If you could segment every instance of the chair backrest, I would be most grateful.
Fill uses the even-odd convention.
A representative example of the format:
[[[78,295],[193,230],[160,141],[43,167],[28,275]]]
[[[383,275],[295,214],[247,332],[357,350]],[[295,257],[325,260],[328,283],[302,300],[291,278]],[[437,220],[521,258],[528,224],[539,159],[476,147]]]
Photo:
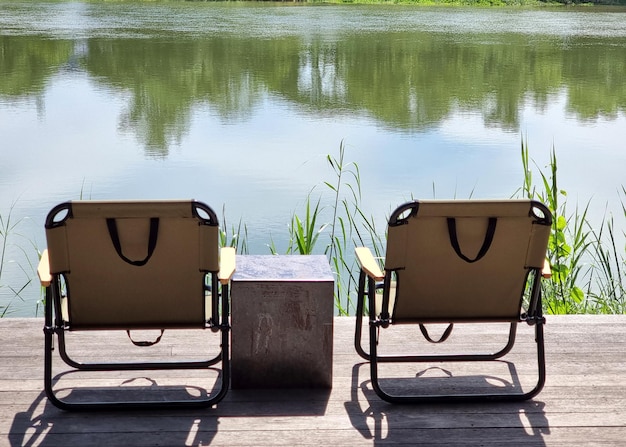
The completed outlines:
[[[385,270],[396,272],[395,297],[389,309],[393,323],[412,322],[444,322],[481,320],[488,321],[514,321],[519,319],[525,287],[530,270],[543,268],[552,219],[550,212],[542,203],[528,200],[460,200],[442,201],[412,201],[395,210],[389,221]]]
[[[67,291],[68,323],[71,329],[80,329],[201,327],[205,325],[205,282],[207,273],[215,273],[219,270],[218,225],[217,217],[211,208],[201,202],[188,200],[184,201],[76,201],[64,203],[56,207],[47,215],[46,230],[51,274],[64,276]]]

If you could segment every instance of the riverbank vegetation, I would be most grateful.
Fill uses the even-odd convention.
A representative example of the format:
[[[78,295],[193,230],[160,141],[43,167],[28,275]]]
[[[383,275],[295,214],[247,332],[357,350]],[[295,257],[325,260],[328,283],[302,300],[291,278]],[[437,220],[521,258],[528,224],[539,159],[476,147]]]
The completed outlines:
[[[381,4],[385,5],[389,4],[406,5],[433,6],[527,6],[558,5],[562,2],[546,2],[539,0],[304,0],[305,3],[321,3],[344,4]]]
[[[406,5],[435,6],[547,6],[570,5],[582,6],[605,5],[626,5],[626,0],[525,0],[295,0],[294,3],[309,3],[332,4],[372,4],[393,5],[391,4]]]
[[[626,314],[626,233],[616,225],[616,219],[626,218],[626,188],[621,186],[621,216],[606,213],[598,225],[593,225],[588,216],[589,203],[582,205],[568,202],[567,193],[558,183],[558,166],[556,150],[552,149],[549,164],[544,170],[535,165],[526,142],[521,140],[521,164],[523,171],[523,185],[511,197],[539,200],[548,206],[554,217],[547,256],[553,271],[551,279],[543,281],[544,311],[549,314]],[[288,253],[310,254],[319,251],[320,235],[325,231],[328,238],[323,249],[337,275],[335,301],[338,313],[342,315],[354,314],[358,270],[352,255],[356,246],[369,246],[378,258],[384,257],[385,236],[384,230],[376,227],[376,218],[364,214],[361,193],[361,181],[358,164],[345,161],[345,148],[342,142],[337,158],[328,155],[327,160],[335,177],[332,182],[324,182],[324,186],[330,189],[332,196],[327,205],[330,209],[330,222],[319,225],[321,211],[319,198],[312,209],[310,194],[305,204],[305,216],[302,220],[295,213],[290,230],[290,243]]]
[[[298,3],[321,4],[352,4],[409,5],[434,6],[543,6],[572,5],[582,6],[605,5],[626,5],[626,0],[294,0],[288,1],[282,0],[281,3]],[[222,1],[220,0],[204,0],[207,1]],[[259,1],[270,1],[266,0],[256,0]]]
[[[527,198],[539,200],[548,206],[553,215],[553,224],[548,247],[548,257],[552,270],[552,278],[548,281],[544,281],[544,302],[547,312],[555,314],[590,313],[626,313],[626,247],[623,240],[625,233],[617,234],[615,226],[615,216],[607,213],[597,227],[588,220],[589,203],[584,205],[568,203],[566,191],[559,187],[557,172],[558,166],[556,152],[553,147],[547,171],[538,170],[540,178],[538,184],[534,183],[528,146],[522,141],[522,164],[524,172],[522,195]],[[621,209],[626,218],[626,207],[622,199]],[[621,191],[626,200],[626,189],[622,186]]]
[[[549,314],[626,314],[626,233],[618,222],[626,217],[626,187],[620,186],[620,199],[618,216],[606,212],[599,224],[593,224],[588,217],[589,204],[568,203],[567,192],[560,187],[558,180],[558,166],[556,150],[552,149],[548,166],[540,169],[533,161],[527,143],[521,140],[521,166],[523,173],[523,185],[510,197],[535,199],[547,204],[554,216],[547,255],[552,268],[552,278],[543,282],[544,311]],[[326,160],[333,177],[312,188],[304,203],[303,214],[295,211],[288,226],[288,240],[286,254],[325,254],[336,276],[335,305],[339,315],[354,315],[358,270],[353,255],[355,246],[369,246],[378,258],[383,258],[385,249],[385,228],[378,228],[376,222],[382,217],[365,214],[361,191],[361,177],[358,164],[347,160],[345,144],[341,142],[337,156],[327,155]],[[32,281],[36,280],[34,259],[38,259],[39,251],[20,231],[21,221],[12,220],[12,205],[8,211],[0,214],[0,317],[10,316],[12,303],[27,300],[22,293]],[[220,245],[235,247],[240,254],[248,254],[247,227],[241,220],[234,225],[223,216]],[[20,273],[11,275],[15,283],[7,283],[5,271],[10,268]],[[271,239],[267,245],[272,254],[280,253]],[[32,312],[37,313],[39,300]]]

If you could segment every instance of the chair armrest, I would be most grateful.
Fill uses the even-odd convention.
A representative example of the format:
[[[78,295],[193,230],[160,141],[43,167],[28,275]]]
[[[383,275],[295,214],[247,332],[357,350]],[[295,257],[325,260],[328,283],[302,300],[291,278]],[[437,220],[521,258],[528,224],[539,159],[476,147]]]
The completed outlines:
[[[551,269],[549,261],[547,259],[544,261],[544,265],[542,269],[541,274],[543,278],[551,278]]]
[[[376,281],[382,281],[385,275],[381,270],[373,256],[370,250],[366,247],[356,247],[355,250],[356,257],[361,269],[369,276],[373,278]]]
[[[220,269],[218,273],[218,277],[219,281],[223,284],[227,284],[231,279],[236,269],[235,262],[236,255],[234,247],[222,247],[220,251]]]
[[[48,251],[49,250],[45,249],[42,254],[37,268],[37,273],[40,280],[42,286],[46,287],[50,286],[52,280],[52,276],[50,272]]]

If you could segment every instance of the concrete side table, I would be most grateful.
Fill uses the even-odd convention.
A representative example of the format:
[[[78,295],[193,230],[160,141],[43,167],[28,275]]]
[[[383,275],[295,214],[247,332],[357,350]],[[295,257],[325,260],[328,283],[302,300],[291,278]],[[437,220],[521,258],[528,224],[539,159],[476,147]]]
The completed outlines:
[[[332,388],[333,327],[334,305],[334,278],[326,257],[314,255],[307,256],[287,255],[271,256],[241,255],[236,258],[236,271],[231,284],[232,363],[231,384],[232,389],[257,388]]]

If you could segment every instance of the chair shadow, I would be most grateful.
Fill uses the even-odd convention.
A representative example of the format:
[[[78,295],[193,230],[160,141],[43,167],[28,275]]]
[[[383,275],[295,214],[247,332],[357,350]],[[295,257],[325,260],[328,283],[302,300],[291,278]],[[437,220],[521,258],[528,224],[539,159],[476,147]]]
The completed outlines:
[[[69,412],[58,409],[49,402],[44,392],[40,393],[25,411],[17,413],[13,419],[9,437],[11,447],[74,445],[85,445],[88,438],[90,445],[211,445],[218,431],[221,419],[243,417],[322,416],[326,413],[331,389],[320,389],[232,390],[215,407],[166,410],[111,410],[92,412]],[[186,386],[158,386],[160,396],[179,400],[196,397],[207,390]],[[64,400],[81,401],[94,397],[94,389],[71,390]],[[122,392],[104,388],[96,392],[109,400],[118,396]],[[137,380],[151,382],[148,377],[138,377]]]
[[[211,443],[217,431],[218,423],[214,408],[201,409],[149,410],[134,409],[130,410],[111,409],[85,412],[60,410],[50,403],[46,396],[45,392],[41,392],[25,411],[16,413],[9,433],[9,439],[11,447],[74,445],[85,445],[88,438],[91,445],[207,445]],[[171,386],[160,386],[151,378],[142,376],[123,380],[123,389],[116,387],[85,388],[68,390],[60,389],[55,391],[65,394],[63,400],[79,403],[99,399],[106,402],[143,395],[144,399],[194,400],[208,391],[200,387],[179,385]],[[148,382],[149,386],[136,386],[125,388],[135,382]],[[54,378],[56,380],[67,373],[63,373]]]
[[[380,399],[372,388],[369,376],[369,363],[359,363],[352,367],[351,400],[344,404],[353,426],[364,439],[373,441],[374,445],[393,443],[406,443],[413,439],[423,438],[427,433],[436,437],[438,443],[444,443],[468,445],[481,444],[488,432],[502,437],[502,444],[518,441],[537,446],[545,445],[544,435],[549,434],[549,425],[544,410],[545,403],[534,400],[515,402],[473,403],[438,403],[398,405],[389,403]],[[431,390],[438,390],[445,377],[424,377],[431,368],[418,372],[420,384]],[[385,379],[380,382],[385,385],[406,389],[406,382],[416,379]],[[495,378],[487,376],[473,376],[467,377],[474,387],[478,382],[483,382],[488,386],[493,386]],[[509,383],[497,378],[499,391],[504,387],[514,390],[519,388],[519,383]],[[513,365],[509,364],[513,379],[517,377]],[[359,372],[368,375],[364,381],[359,378]],[[444,376],[449,376],[449,371],[442,370]]]

